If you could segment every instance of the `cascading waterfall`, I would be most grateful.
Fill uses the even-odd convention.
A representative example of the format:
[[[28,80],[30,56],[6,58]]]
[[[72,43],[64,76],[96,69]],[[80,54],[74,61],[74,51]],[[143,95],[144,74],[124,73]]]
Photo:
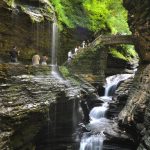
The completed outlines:
[[[51,58],[51,64],[52,70],[51,74],[56,78],[63,82],[64,80],[62,76],[60,75],[59,70],[57,64],[57,54],[56,56],[57,52],[58,38],[58,31],[57,22],[55,18],[54,21],[52,25],[52,43]]]
[[[100,135],[93,135],[89,136],[86,134],[84,134],[82,139],[81,142],[80,146],[80,150],[102,150],[103,141],[103,137]]]
[[[103,142],[105,138],[105,135],[103,133],[103,128],[101,132],[102,133],[99,133],[95,135],[89,135],[86,133],[85,132],[81,140],[80,146],[80,150],[102,150],[103,146]],[[90,112],[89,117],[90,115],[90,122],[89,124],[91,130],[91,127],[96,125],[98,123],[103,122],[105,118],[105,114],[108,108],[108,103],[106,102],[104,103],[103,104],[103,105],[98,107],[94,107]]]
[[[106,111],[108,106],[108,103],[106,102],[101,105],[103,106],[95,107],[91,110],[89,115],[91,120],[95,120],[98,119],[106,117],[105,116]]]
[[[104,96],[108,96],[107,97],[112,95],[114,92],[119,82],[120,84],[120,82],[125,80],[132,76],[134,75],[132,74],[116,74],[118,75],[114,75],[106,78],[106,82],[104,86],[105,88],[105,92]]]
[[[105,139],[105,135],[102,133],[104,132],[106,127],[110,126],[109,123],[109,118],[108,120],[105,116],[105,114],[107,110],[109,105],[108,104],[108,100],[109,102],[112,98],[112,97],[108,95],[112,95],[114,93],[109,94],[111,90],[113,93],[119,83],[122,81],[134,76],[133,74],[120,74],[112,76],[106,78],[105,89],[105,95],[102,97],[100,98],[105,102],[101,105],[103,106],[95,107],[91,110],[89,114],[90,118],[90,122],[87,126],[86,128],[89,130],[90,130],[94,129],[95,131],[100,129],[102,131],[99,133],[97,133],[93,135],[91,132],[90,136],[88,133],[84,133],[81,140],[80,145],[80,150],[102,150],[103,148],[103,142]]]

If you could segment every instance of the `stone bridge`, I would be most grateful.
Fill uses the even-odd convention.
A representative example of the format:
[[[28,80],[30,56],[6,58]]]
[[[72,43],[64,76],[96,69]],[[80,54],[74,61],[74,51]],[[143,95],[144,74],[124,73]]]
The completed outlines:
[[[139,35],[101,35],[95,39],[90,45],[89,48],[91,48],[95,47],[99,45],[110,45],[121,44],[125,44],[134,45],[136,50],[138,53],[140,57],[143,62],[150,62],[150,44],[149,44],[142,42],[145,44],[143,45],[140,43],[142,39],[139,38]]]
[[[134,45],[135,43],[135,36],[129,35],[101,35],[98,37],[92,42],[90,46],[93,47],[97,46],[98,45],[102,45],[100,44],[104,45],[108,45],[119,44],[129,44]]]

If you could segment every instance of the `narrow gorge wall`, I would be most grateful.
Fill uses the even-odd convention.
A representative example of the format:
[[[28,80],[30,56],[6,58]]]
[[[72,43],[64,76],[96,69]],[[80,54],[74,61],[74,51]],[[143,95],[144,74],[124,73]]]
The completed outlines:
[[[150,1],[148,0],[143,0],[145,1],[140,0],[136,1],[136,0],[129,1],[131,0],[124,0],[124,5],[126,9],[127,9],[129,13],[128,14],[128,22],[130,29],[131,30],[133,35],[136,36],[136,43],[135,47],[142,61],[149,62],[150,62]]]
[[[130,28],[132,32],[136,37],[136,42],[137,42],[135,46],[136,49],[139,54],[141,61],[137,72],[134,79],[132,87],[130,91],[128,100],[126,105],[122,111],[119,116],[120,120],[122,120],[124,124],[128,123],[129,127],[131,123],[134,124],[137,134],[138,132],[139,137],[136,137],[138,141],[138,150],[144,150],[142,149],[149,150],[150,148],[150,124],[149,120],[150,116],[150,101],[149,103],[150,97],[150,1],[148,0],[143,1],[141,0],[136,1],[136,0],[131,1],[127,0],[124,0],[124,5],[128,11],[128,16]]]

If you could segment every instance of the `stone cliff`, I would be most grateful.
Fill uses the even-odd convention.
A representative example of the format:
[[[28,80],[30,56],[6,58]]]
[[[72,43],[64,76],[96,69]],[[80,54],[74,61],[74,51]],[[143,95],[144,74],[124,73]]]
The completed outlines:
[[[52,21],[54,17],[54,10],[52,6],[48,0],[40,0],[28,1],[20,0],[22,1],[12,0],[1,0],[0,3],[0,21],[1,19],[0,26],[0,55],[1,53],[0,60],[6,62],[8,62],[9,61],[8,56],[8,51],[10,51],[11,50],[13,46],[17,46],[18,50],[20,50],[20,61],[29,60],[30,60],[35,52],[40,53],[41,55],[46,52],[46,55],[50,55],[49,53],[51,46],[50,41],[52,37],[51,36],[51,27]]]
[[[137,42],[135,46],[136,49],[139,54],[141,61],[139,68],[136,74],[134,79],[133,84],[130,90],[129,95],[126,106],[124,108],[120,114],[119,117],[123,124],[128,124],[128,128],[132,125],[137,133],[138,133],[139,137],[136,137],[138,141],[138,148],[136,149],[141,150],[146,149],[146,150],[150,149],[150,140],[149,142],[150,134],[150,125],[149,120],[150,114],[149,109],[150,101],[149,103],[150,95],[150,63],[149,65],[150,59],[150,47],[149,43],[150,39],[150,17],[149,19],[150,13],[150,1],[148,0],[143,1],[141,0],[137,1],[133,0],[134,1],[124,0],[124,5],[128,11],[129,22],[130,28],[133,34],[137,36]]]
[[[79,121],[85,118],[81,108],[79,104],[79,100],[81,99],[81,90],[85,91],[87,94],[90,93],[90,95],[95,94],[95,88],[85,82],[81,81],[81,83],[75,79],[70,80],[58,79],[51,74],[51,70],[50,66],[34,66],[14,64],[1,64],[0,67],[0,150],[12,150],[16,149],[23,150],[33,150],[38,149],[40,150],[49,145],[59,147],[59,149],[63,149],[64,145],[64,142],[72,145],[76,142],[71,139],[74,132]]]
[[[136,49],[139,54],[140,57],[142,61],[149,62],[150,60],[150,9],[150,1],[148,0],[143,1],[141,0],[138,1],[134,0],[132,2],[129,0],[124,0],[124,4],[125,8],[129,11],[128,16],[128,21],[131,32],[132,30],[133,35],[137,37],[136,46],[135,44]]]
[[[2,64],[4,65],[0,65],[0,150],[8,150],[17,149],[21,150],[34,149],[36,146],[36,139],[38,139],[38,132],[46,125],[46,129],[45,133],[48,133],[48,123],[52,127],[49,129],[55,128],[56,132],[62,127],[64,128],[61,130],[67,130],[67,133],[71,133],[76,122],[75,121],[73,115],[77,109],[74,108],[78,98],[80,89],[74,86],[73,88],[65,83],[60,83],[60,81],[50,75],[50,68],[45,66],[38,67],[18,65]],[[62,114],[64,116],[61,118]],[[48,134],[51,135],[51,133]]]

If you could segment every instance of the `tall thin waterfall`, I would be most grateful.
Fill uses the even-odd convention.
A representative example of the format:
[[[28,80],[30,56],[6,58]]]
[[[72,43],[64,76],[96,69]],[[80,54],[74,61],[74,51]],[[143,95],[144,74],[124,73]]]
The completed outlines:
[[[57,47],[58,37],[58,32],[57,23],[55,20],[52,25],[52,46],[51,57],[52,69],[53,69],[53,66],[57,66],[57,56],[56,55],[57,49],[56,45]],[[51,70],[53,71],[55,70],[53,70]]]
[[[52,25],[52,47],[51,54],[51,58],[52,72],[51,72],[54,77],[62,81],[64,81],[63,77],[60,75],[59,70],[57,64],[57,52],[58,38],[58,31],[56,19],[54,19],[54,21]]]

